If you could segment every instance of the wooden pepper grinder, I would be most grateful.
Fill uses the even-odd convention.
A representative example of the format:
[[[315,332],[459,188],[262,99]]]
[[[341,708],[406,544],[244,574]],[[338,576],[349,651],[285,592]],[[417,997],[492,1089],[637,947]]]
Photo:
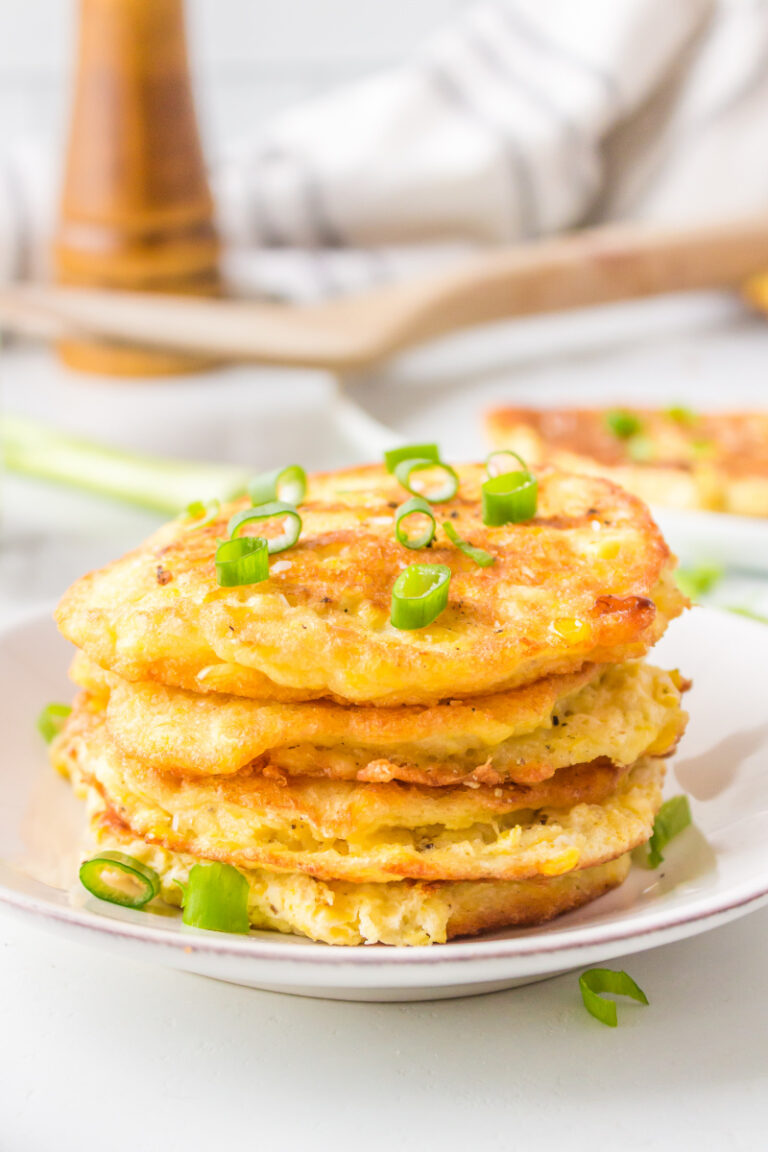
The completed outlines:
[[[219,291],[217,238],[213,222],[213,207],[197,128],[189,72],[182,0],[80,0],[79,54],[73,111],[54,257],[58,280],[67,284],[112,289],[211,295]],[[68,340],[60,345],[60,353],[67,365],[88,371],[124,375],[160,374],[194,370],[210,363],[196,358],[113,345]]]

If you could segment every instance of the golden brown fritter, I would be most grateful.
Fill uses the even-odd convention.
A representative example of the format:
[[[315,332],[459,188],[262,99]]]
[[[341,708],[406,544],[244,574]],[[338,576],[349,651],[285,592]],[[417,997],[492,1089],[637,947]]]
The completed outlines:
[[[577,673],[545,679],[507,692],[437,705],[388,708],[340,705],[331,701],[285,704],[210,694],[204,696],[151,684],[133,684],[101,671],[80,655],[75,662],[72,677],[83,687],[94,692],[94,702],[105,708],[108,734],[123,753],[155,769],[178,776],[229,775],[247,767],[277,779],[299,775],[374,782],[399,780],[426,785],[532,783],[549,778],[557,769],[603,757],[626,766],[644,755],[662,755],[672,750],[683,731],[687,717],[680,707],[681,677],[638,662],[603,666],[587,665]]]
[[[627,771],[602,761],[561,771],[550,780],[530,787],[436,789],[393,783],[381,785],[299,778],[284,784],[256,775],[179,780],[149,768],[119,752],[109,739],[102,716],[82,706],[76,708],[52,750],[56,765],[100,792],[106,805],[140,837],[174,851],[226,861],[238,867],[298,871],[321,878],[363,882],[406,878],[430,880],[528,879],[538,875],[550,876],[600,864],[621,855],[649,837],[661,799],[663,761],[646,758]]]
[[[568,408],[538,409],[513,407],[496,409],[487,415],[488,433],[495,446],[520,452],[531,464],[548,464],[571,471],[606,477],[649,502],[663,506],[717,510],[752,516],[768,516],[768,411],[750,411],[695,413],[684,409],[621,408],[620,412],[629,416],[636,430],[620,436],[612,429],[612,409]]]
[[[300,934],[331,945],[385,944],[399,946],[415,946],[442,943],[451,938],[508,928],[539,924],[592,901],[623,882],[630,868],[630,855],[626,854],[604,864],[554,877],[517,881],[438,882],[402,881],[358,884],[319,880],[306,874],[252,869],[242,870],[249,884],[249,917],[253,928]],[[142,841],[111,813],[105,811],[100,796],[91,794],[93,840],[99,849],[124,851],[159,872],[164,901],[178,907],[192,865],[199,862],[197,858]]]
[[[75,583],[56,612],[61,631],[98,664],[130,681],[154,681],[199,692],[213,691],[263,699],[290,700],[326,697],[385,705],[431,702],[498,691],[580,668],[585,663],[621,662],[644,654],[686,603],[671,580],[671,554],[644,505],[604,480],[547,471],[540,473],[538,514],[530,523],[488,527],[482,523],[479,495],[485,471],[474,465],[461,468],[458,496],[436,509],[440,519],[450,518],[462,537],[494,554],[495,564],[481,569],[439,533],[433,547],[416,552],[399,545],[394,534],[394,509],[408,495],[380,465],[314,477],[302,509],[303,529],[298,545],[272,559],[269,580],[248,587],[218,588],[213,555],[229,518],[242,504],[226,506],[216,522],[195,531],[179,520],[167,525],[136,551]],[[402,569],[415,561],[445,564],[452,569],[448,607],[432,625],[415,631],[399,631],[389,623],[392,586]]]

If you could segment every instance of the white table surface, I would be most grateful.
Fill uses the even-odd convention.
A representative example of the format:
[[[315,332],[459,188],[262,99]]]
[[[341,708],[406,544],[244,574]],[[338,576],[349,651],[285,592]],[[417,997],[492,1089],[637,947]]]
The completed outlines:
[[[380,1005],[315,1001],[252,991],[135,963],[60,940],[10,914],[0,911],[0,1152],[103,1152],[216,1149],[468,1149],[763,1149],[768,1143],[768,909],[701,937],[619,960],[647,992],[651,1006],[620,1005],[618,1030],[608,1030],[584,1013],[575,974],[491,996],[426,1004]],[[537,398],[658,395],[701,404],[768,403],[768,329],[714,297],[531,323],[446,344],[359,385],[358,395],[376,416],[413,433],[431,418],[436,434],[467,456],[481,447],[475,420],[460,431],[439,398],[453,387],[463,404],[534,393]],[[0,361],[0,395],[7,410],[33,412],[92,435],[144,449],[241,460],[268,467],[288,439],[300,445],[291,455],[313,466],[362,455],[329,425],[335,385],[320,374],[285,374],[239,369],[172,384],[101,383],[68,377],[44,353],[13,350]],[[8,477],[3,482],[0,566],[0,623],[57,595],[72,577],[136,542],[154,522],[152,516]],[[767,591],[753,581],[733,577],[721,596],[766,608]],[[285,389],[291,391],[292,419],[285,422]]]

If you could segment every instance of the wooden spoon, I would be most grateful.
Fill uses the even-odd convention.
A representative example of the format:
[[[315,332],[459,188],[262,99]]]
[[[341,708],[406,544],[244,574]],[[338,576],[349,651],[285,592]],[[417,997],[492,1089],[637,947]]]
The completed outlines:
[[[465,327],[514,317],[648,296],[665,292],[732,287],[768,267],[768,216],[678,229],[636,226],[604,227],[538,242],[490,251],[440,275],[323,303],[303,306],[31,285],[8,286],[0,290],[0,323],[11,329],[51,339],[89,336],[134,346],[165,349],[226,360],[324,368],[345,373],[365,369],[406,348]]]

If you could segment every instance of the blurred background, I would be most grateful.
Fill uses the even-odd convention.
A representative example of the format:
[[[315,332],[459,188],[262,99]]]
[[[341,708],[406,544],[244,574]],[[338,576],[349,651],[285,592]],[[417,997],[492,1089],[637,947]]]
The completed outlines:
[[[399,439],[438,439],[454,457],[484,456],[490,446],[484,414],[498,405],[684,406],[695,412],[737,407],[764,413],[768,331],[762,315],[768,265],[768,3],[758,0],[485,0],[423,0],[366,6],[346,0],[155,0],[32,0],[0,7],[0,293],[3,502],[0,544],[0,613],[8,616],[49,601],[83,570],[132,545],[163,518],[237,476],[296,460],[309,469],[368,460]],[[279,355],[204,355],[211,313],[142,311],[139,328],[155,342],[89,328],[103,301],[118,292],[209,301],[226,312],[235,296],[271,306],[306,328],[302,308],[383,291],[399,304],[421,279],[465,277],[458,301],[407,347],[354,364],[309,352],[289,367],[263,361],[291,359],[292,327]],[[745,604],[768,569],[765,523],[693,514],[663,522],[686,561],[753,569]],[[250,347],[282,330],[276,312],[241,313],[238,332]],[[333,319],[348,344],[358,329],[356,313],[319,313],[308,330],[317,348]],[[170,485],[152,471],[169,460],[185,461]],[[195,469],[197,461],[227,466],[230,472]],[[538,278],[519,271],[532,254]],[[757,435],[757,471],[768,466]],[[61,307],[78,299],[76,323]],[[472,330],[456,330],[474,310]]]

